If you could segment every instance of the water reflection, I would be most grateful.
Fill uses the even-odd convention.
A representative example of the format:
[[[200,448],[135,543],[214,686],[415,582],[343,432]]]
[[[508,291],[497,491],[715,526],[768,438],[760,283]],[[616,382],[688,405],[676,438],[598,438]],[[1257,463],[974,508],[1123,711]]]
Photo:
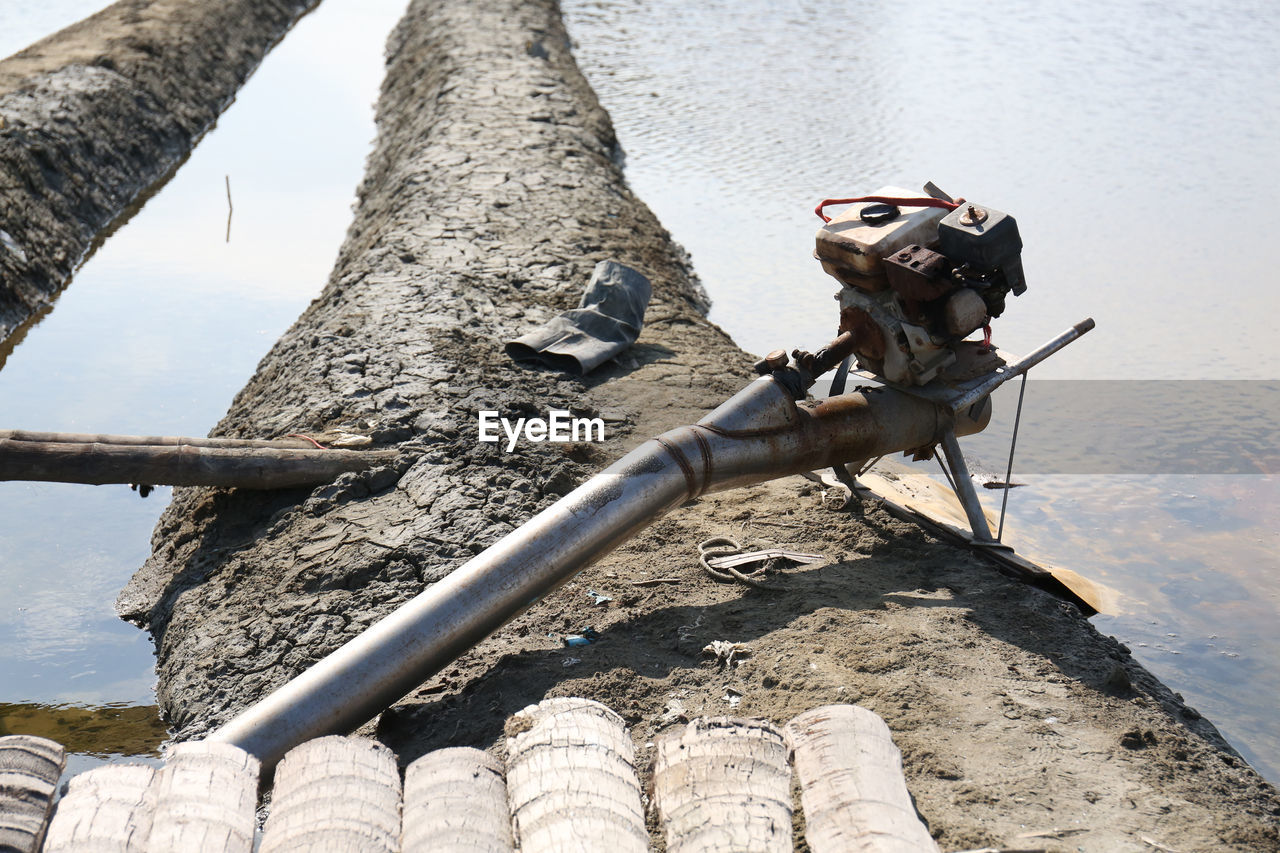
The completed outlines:
[[[0,427],[60,431],[203,435],[217,422],[268,349],[324,284],[352,213],[350,208],[374,131],[371,108],[381,81],[385,37],[406,6],[404,0],[326,0],[272,52],[177,174],[102,245],[43,317],[27,325],[11,350],[0,351]],[[149,537],[171,491],[162,488],[144,501],[126,487],[0,482],[0,701],[31,707],[5,716],[11,730],[60,731],[58,738],[79,754],[68,767],[92,764],[88,754],[148,754],[162,733],[153,708],[153,653],[149,636],[115,617],[112,604],[120,588],[150,552]],[[10,3],[0,13],[0,34],[11,39],[23,23],[48,20]],[[236,203],[232,240],[225,242],[228,174]],[[76,0],[58,0],[50,9],[61,8],[68,24],[83,10]],[[125,723],[139,726],[136,739],[123,737]],[[28,30],[23,43],[44,34]],[[119,726],[103,723],[113,713]]]
[[[580,63],[615,121],[633,186],[687,249],[714,302],[712,317],[750,352],[820,346],[835,333],[834,283],[812,260],[816,200],[928,180],[1017,216],[1030,288],[994,326],[999,345],[1024,353],[1090,314],[1098,329],[1036,369],[1034,379],[1277,379],[1273,326],[1280,294],[1273,284],[1280,246],[1267,229],[1280,178],[1272,164],[1280,143],[1280,88],[1260,84],[1280,78],[1280,7],[1262,2],[1179,4],[954,4],[940,0],[888,5],[862,0],[833,4],[655,0],[563,0]],[[1280,690],[1279,477],[1117,476],[1094,465],[1089,476],[1014,470],[1010,531],[1038,553],[1123,591],[1128,610],[1097,624],[1132,644],[1140,659],[1208,716],[1272,779],[1280,779],[1280,729],[1270,701]],[[1208,462],[1163,417],[1134,429],[1168,428],[1146,458]],[[1222,415],[1219,399],[1209,383],[1183,402],[1186,414]],[[1004,478],[998,439],[978,452],[991,478]],[[1273,466],[1275,423],[1260,422],[1253,433]],[[1023,433],[1041,415],[1030,394]],[[982,490],[997,512],[1000,497]],[[1012,419],[1008,403],[996,417]]]
[[[750,352],[821,344],[832,337],[834,284],[811,259],[815,201],[889,185],[915,186],[926,179],[1014,214],[1022,227],[1029,290],[996,326],[998,343],[1015,352],[1027,351],[1090,313],[1099,330],[1042,367],[1039,375],[1075,378],[1276,378],[1270,318],[1280,303],[1270,272],[1280,261],[1280,246],[1265,231],[1280,180],[1272,162],[1280,144],[1280,89],[1258,83],[1280,78],[1280,7],[1264,3],[1138,4],[955,4],[939,0],[887,6],[867,0],[831,4],[655,0],[568,0],[563,4],[583,67],[618,125],[631,183],[688,249],[717,303],[712,317]]]
[[[42,305],[25,320],[12,330],[9,336],[0,340],[0,370],[2,370],[13,352],[25,339],[30,330],[36,326],[46,316],[52,311],[52,304]],[[56,295],[52,298],[56,300]]]
[[[1012,543],[1021,550],[1052,555],[1056,561],[1126,592],[1115,615],[1094,617],[1095,626],[1128,642],[1137,656],[1221,729],[1248,760],[1268,778],[1280,778],[1280,731],[1274,716],[1274,698],[1280,687],[1280,637],[1275,620],[1280,610],[1280,477],[1189,475],[1048,475],[1029,478],[1031,485],[1010,497]]]
[[[96,487],[64,484],[0,482],[0,505],[5,513],[0,529],[1,575],[5,591],[0,610],[0,701],[35,701],[46,703],[152,702],[153,654],[150,637],[116,618],[112,604],[122,584],[148,554],[148,536],[171,491],[166,489],[144,501],[123,486]]]
[[[85,705],[51,705],[0,703],[0,736],[19,733],[49,738],[62,744],[68,752],[90,757],[105,758],[121,755],[138,756],[159,756],[159,748],[167,736],[166,728],[160,720],[159,709],[154,705],[139,706],[117,703],[99,706]]]

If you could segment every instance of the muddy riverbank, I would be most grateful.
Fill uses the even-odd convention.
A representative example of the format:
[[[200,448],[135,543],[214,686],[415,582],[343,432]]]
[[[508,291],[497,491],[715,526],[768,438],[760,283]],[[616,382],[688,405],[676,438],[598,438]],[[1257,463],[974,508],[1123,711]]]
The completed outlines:
[[[268,50],[316,0],[243,0],[214,4],[177,0],[117,3],[0,62],[0,341],[54,297],[92,245],[137,197],[165,179],[219,115]]]
[[[555,7],[545,2],[432,0],[414,3],[390,40],[377,139],[352,227],[327,288],[269,354],[214,433],[251,438],[342,428],[403,451],[398,464],[313,490],[262,494],[180,489],[154,534],[154,553],[121,596],[120,612],[150,628],[158,642],[159,702],[181,738],[200,737],[451,570],[641,439],[700,416],[750,379],[749,358],[703,316],[705,301],[684,255],[625,183],[611,125],[575,66]],[[1270,849],[1280,843],[1280,799],[1201,718],[1066,604],[1003,578],[987,565],[869,507],[850,513],[833,510],[814,485],[796,479],[709,498],[678,511],[507,626],[387,713],[370,730],[409,760],[438,745],[499,747],[505,716],[547,694],[601,699],[629,719],[643,761],[655,731],[701,713],[737,713],[783,721],[801,710],[832,701],[858,701],[883,715],[902,747],[916,803],[945,849],[1016,844],[1019,833],[1052,831],[1031,843],[1051,849],[1142,849],[1142,835],[1175,849]],[[500,344],[576,303],[595,263],[608,257],[642,270],[655,286],[644,333],[621,361],[580,380],[511,363]],[[774,577],[775,592],[715,584],[696,565],[696,543],[714,534],[826,554],[826,563]],[[554,408],[605,420],[607,442],[490,445],[476,441],[479,411],[541,417]],[[750,654],[719,666],[701,653],[714,640],[747,643]],[[600,634],[591,645],[564,647],[562,638],[589,626]]]

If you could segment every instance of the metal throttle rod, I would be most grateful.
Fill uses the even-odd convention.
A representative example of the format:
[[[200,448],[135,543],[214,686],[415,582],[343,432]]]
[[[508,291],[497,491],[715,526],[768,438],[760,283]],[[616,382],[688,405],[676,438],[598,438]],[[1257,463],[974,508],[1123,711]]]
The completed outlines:
[[[1024,373],[1096,327],[1093,318],[1086,318],[1013,364],[1005,366],[949,403],[953,411],[960,411],[991,394],[1004,383]]]

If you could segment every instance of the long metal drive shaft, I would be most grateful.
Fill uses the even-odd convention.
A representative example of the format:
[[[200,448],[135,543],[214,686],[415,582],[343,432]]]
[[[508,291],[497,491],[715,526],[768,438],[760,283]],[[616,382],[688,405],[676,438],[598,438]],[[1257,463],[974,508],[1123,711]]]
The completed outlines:
[[[292,747],[317,736],[350,731],[374,717],[531,605],[672,509],[699,495],[935,444],[948,428],[963,436],[983,430],[991,414],[987,399],[953,416],[947,408],[891,389],[864,390],[813,403],[797,403],[777,378],[759,378],[693,426],[679,427],[643,444],[459,568],[217,730],[210,739],[237,744],[271,767]]]

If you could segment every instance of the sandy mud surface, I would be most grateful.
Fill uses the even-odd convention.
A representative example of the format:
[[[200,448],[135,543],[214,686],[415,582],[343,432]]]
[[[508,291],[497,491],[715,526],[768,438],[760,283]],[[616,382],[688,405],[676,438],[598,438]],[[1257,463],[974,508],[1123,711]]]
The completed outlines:
[[[122,0],[0,62],[0,341],[53,297],[94,242],[133,200],[163,179],[176,167],[217,117],[269,49],[316,0],[235,0],[206,4],[195,0]]]
[[[649,436],[699,417],[750,380],[749,358],[703,317],[704,298],[682,253],[625,183],[610,122],[574,65],[556,8],[546,0],[417,0],[390,39],[388,76],[378,108],[378,135],[352,227],[326,289],[271,352],[214,433],[254,438],[343,427],[403,451],[399,463],[314,490],[263,494],[181,489],[155,531],[153,554],[119,598],[121,613],[152,631],[158,647],[159,702],[180,738],[201,737],[508,532],[592,472]],[[383,715],[367,729],[409,760],[444,744],[501,749],[504,718],[547,695],[580,695],[603,701],[628,719],[645,762],[655,733],[695,715],[735,713],[781,721],[818,704],[856,701],[883,715],[904,752],[909,785],[943,849],[1003,846],[1057,850],[1151,850],[1143,836],[1173,849],[1265,850],[1280,847],[1280,797],[1225,744],[1215,729],[1063,601],[999,575],[987,564],[869,506],[845,512],[806,479],[792,479],[703,499],[677,511],[535,606]],[[500,344],[576,303],[595,263],[610,257],[648,274],[655,289],[641,340],[619,361],[582,380],[511,363]],[[775,573],[772,591],[715,583],[697,566],[696,544],[709,536],[733,536],[748,546],[775,543],[826,556],[822,563]],[[543,417],[554,408],[605,420],[606,443],[518,444],[514,451],[476,440],[479,411]],[[731,664],[702,654],[716,639],[747,645]],[[590,645],[566,647],[563,638],[590,626],[600,637]],[[800,344],[779,328],[779,346]]]

